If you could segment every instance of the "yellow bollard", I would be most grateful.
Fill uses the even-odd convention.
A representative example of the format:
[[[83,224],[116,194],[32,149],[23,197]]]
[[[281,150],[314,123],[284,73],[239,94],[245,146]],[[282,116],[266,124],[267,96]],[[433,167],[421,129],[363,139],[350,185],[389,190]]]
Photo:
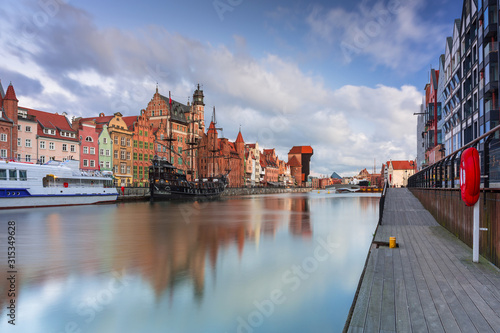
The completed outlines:
[[[320,192],[321,191],[318,191],[318,195]]]
[[[328,191],[328,194],[330,194],[330,191]]]
[[[389,248],[396,248],[396,237],[390,237],[389,240]]]

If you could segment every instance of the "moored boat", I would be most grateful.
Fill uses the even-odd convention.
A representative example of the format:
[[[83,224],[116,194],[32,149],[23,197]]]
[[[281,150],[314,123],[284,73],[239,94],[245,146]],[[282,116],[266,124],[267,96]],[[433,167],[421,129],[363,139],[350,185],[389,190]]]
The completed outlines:
[[[74,160],[68,160],[63,162],[51,161],[43,165],[10,161],[0,161],[0,209],[35,207],[75,205],[79,205],[114,202],[117,198],[118,192],[113,186],[113,178],[97,171],[90,173],[78,169],[79,162]]]
[[[227,185],[227,176],[225,175],[201,179],[197,179],[193,181],[188,181],[185,175],[178,172],[176,167],[169,163],[166,159],[162,159],[157,156],[155,156],[149,169],[150,197],[150,201],[159,200],[179,199],[186,198],[213,197],[220,196],[224,191]]]

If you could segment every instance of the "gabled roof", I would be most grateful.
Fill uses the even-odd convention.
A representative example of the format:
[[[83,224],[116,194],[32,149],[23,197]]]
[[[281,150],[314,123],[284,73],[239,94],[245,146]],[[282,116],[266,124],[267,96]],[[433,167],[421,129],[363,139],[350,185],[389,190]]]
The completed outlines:
[[[81,118],[80,121],[88,121],[95,120],[97,124],[108,124],[110,120],[114,118],[114,116],[95,116],[97,117]]]
[[[301,164],[295,156],[291,156],[293,157],[288,161],[288,165],[291,167],[301,167]]]
[[[311,146],[294,146],[289,152],[289,154],[313,154],[313,150]]]
[[[71,126],[67,119],[64,115],[55,114],[37,110],[27,109],[28,115],[35,116],[39,126],[40,126],[43,131],[44,128],[56,130],[56,135],[51,135],[45,134],[41,131],[37,134],[40,136],[60,139],[72,141],[78,141],[78,138],[74,138],[64,137],[60,135],[60,131],[70,132],[73,133],[78,133]]]
[[[394,170],[410,170],[415,168],[415,164],[414,161],[390,161],[392,164]]]
[[[252,144],[246,144],[246,146],[252,149],[255,149],[256,148],[256,144],[254,143]]]
[[[127,117],[122,117],[123,120],[126,124],[129,130],[133,130],[133,126],[134,122],[136,122],[138,118],[138,116],[125,116]]]
[[[8,87],[6,92],[3,98],[3,100],[13,100],[18,102],[18,100],[15,93],[14,89],[11,82]]]
[[[182,123],[187,124],[185,113],[189,113],[191,111],[189,106],[183,104],[176,101],[172,99],[172,103],[170,113],[170,119],[173,121]],[[167,105],[169,105],[169,98],[159,94],[160,98],[164,100]]]

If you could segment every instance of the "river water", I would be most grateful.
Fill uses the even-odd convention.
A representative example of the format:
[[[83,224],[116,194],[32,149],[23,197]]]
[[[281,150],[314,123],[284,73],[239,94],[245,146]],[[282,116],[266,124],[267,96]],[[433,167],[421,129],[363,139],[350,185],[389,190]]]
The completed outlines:
[[[353,299],[377,222],[379,196],[358,194],[331,194],[323,191],[301,194],[284,194],[237,197],[208,202],[164,202],[151,204],[146,202],[4,211],[0,213],[0,276],[6,276],[0,283],[0,332],[47,333],[74,332],[295,332],[341,332]],[[12,281],[8,281],[7,250],[7,221],[16,222],[15,297],[8,296]],[[9,324],[8,307],[13,299],[15,304],[15,326]]]

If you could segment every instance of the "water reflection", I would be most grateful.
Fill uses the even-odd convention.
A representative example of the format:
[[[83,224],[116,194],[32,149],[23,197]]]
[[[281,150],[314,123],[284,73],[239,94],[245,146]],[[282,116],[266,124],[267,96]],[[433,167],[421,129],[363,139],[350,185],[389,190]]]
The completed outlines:
[[[369,240],[378,216],[378,198],[357,196],[331,196],[314,194],[257,196],[211,202],[161,203],[135,203],[101,206],[53,208],[4,212],[0,216],[2,220],[15,219],[18,225],[18,318],[16,329],[23,332],[62,332],[66,331],[99,332],[252,332],[337,330],[343,326],[367,252]],[[309,263],[319,245],[327,239],[335,243],[335,249],[325,262]],[[255,304],[265,304],[274,290],[280,290],[283,303],[273,305],[272,316],[265,316]],[[300,288],[292,288],[292,275],[284,276],[296,267],[312,268],[312,264],[318,266],[304,278],[300,277]],[[5,297],[9,281],[2,279],[1,308],[5,309],[10,298]],[[0,324],[1,332],[14,331],[4,320]],[[6,260],[1,260],[0,271],[7,271]],[[6,238],[6,230],[0,230],[0,237]]]

